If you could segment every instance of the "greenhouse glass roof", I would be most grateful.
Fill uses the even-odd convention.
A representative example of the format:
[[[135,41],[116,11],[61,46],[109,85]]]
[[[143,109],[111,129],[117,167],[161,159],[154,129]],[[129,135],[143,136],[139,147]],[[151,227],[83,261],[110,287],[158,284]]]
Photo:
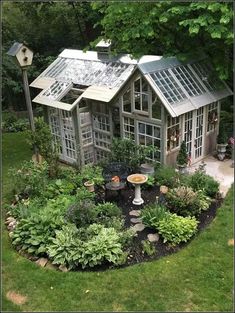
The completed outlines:
[[[31,83],[32,87],[43,89],[42,91],[33,101],[50,106],[50,101],[52,101],[54,106],[62,106],[61,98],[74,86],[80,86],[84,91],[82,97],[99,101],[110,102],[132,74],[135,69],[139,69],[161,100],[172,117],[175,117],[226,97],[232,94],[232,92],[225,83],[218,79],[217,75],[211,66],[207,59],[182,63],[174,57],[166,58],[158,56],[143,56],[139,60],[131,59],[129,55],[123,55],[109,59],[105,59],[99,58],[98,52],[92,51],[84,52],[80,50],[65,49],[59,56],[36,80]],[[75,105],[71,105],[67,104],[66,109],[71,110]]]
[[[217,74],[206,59],[198,61],[192,61],[186,64],[180,62],[175,58],[165,58],[145,64],[139,64],[138,66],[155,91],[159,96],[171,115],[174,117],[206,105],[210,103],[226,97],[232,94],[231,91],[225,83],[218,79]]]

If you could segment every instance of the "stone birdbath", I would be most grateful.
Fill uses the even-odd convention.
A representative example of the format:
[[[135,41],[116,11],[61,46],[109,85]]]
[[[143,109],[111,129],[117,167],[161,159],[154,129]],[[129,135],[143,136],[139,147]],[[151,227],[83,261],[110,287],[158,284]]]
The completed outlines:
[[[144,203],[144,201],[141,197],[141,185],[145,183],[148,179],[149,178],[145,175],[141,174],[132,174],[127,177],[127,181],[131,183],[135,186],[135,197],[132,203],[136,205],[140,205]]]

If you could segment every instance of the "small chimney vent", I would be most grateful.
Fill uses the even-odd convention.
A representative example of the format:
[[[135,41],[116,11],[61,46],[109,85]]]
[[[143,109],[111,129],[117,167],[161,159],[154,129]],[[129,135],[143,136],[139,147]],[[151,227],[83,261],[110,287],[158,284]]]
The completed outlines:
[[[111,41],[109,40],[101,40],[96,46],[97,54],[99,59],[104,60],[109,60],[111,57]]]

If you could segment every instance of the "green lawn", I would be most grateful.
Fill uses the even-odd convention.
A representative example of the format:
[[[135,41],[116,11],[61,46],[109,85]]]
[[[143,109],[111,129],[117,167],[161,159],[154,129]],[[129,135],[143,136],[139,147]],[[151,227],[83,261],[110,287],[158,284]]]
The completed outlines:
[[[140,264],[123,269],[110,270],[103,272],[74,272],[64,273],[41,268],[16,253],[12,248],[4,225],[2,245],[3,257],[3,311],[165,311],[218,311],[222,312],[233,311],[233,247],[227,244],[228,240],[233,238],[233,193],[231,189],[217,216],[207,229],[198,235],[187,247],[176,254],[165,257],[159,260]],[[8,200],[11,186],[11,179],[7,175],[7,169],[11,166],[18,166],[22,160],[30,158],[31,154],[22,134],[3,134],[3,158],[4,200]],[[15,291],[27,297],[27,302],[19,307],[6,300],[7,291]]]

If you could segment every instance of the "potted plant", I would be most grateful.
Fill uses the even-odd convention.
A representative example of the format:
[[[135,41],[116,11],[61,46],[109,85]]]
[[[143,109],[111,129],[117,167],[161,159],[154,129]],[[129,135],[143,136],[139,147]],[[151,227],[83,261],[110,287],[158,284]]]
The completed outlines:
[[[176,163],[177,161],[177,166],[179,170],[181,173],[185,173],[185,170],[187,166],[188,161],[188,157],[186,144],[184,140],[181,144],[179,152],[177,156]]]
[[[220,124],[219,131],[217,138],[217,156],[219,160],[223,161],[225,157],[227,142],[227,137],[226,135],[224,123],[221,122]]]
[[[114,176],[113,178],[112,176],[111,183],[112,187],[119,187],[120,185],[120,180],[119,176]]]
[[[84,183],[85,188],[86,187],[88,191],[93,192],[94,192],[94,181],[90,180],[85,182]]]

